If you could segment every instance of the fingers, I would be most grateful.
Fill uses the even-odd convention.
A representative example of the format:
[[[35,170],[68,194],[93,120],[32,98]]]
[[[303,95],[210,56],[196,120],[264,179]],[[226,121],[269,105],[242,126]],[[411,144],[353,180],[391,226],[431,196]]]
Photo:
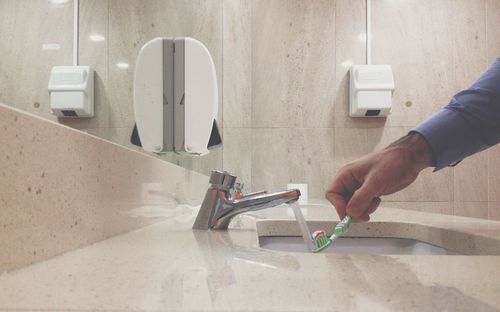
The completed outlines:
[[[354,219],[354,222],[368,222],[370,220],[370,216],[368,214],[364,214],[362,215],[356,219]]]
[[[335,179],[326,194],[326,197],[335,208],[340,218],[342,219],[347,215],[351,216],[355,222],[360,222],[369,221],[369,215],[377,209],[381,201],[381,200],[377,195],[377,185],[372,178],[364,181],[358,181],[352,171],[351,167],[345,166]]]
[[[344,196],[339,194],[333,193],[328,193],[327,192],[326,197],[335,208],[338,214],[340,219],[343,219],[346,215],[346,207],[348,199],[344,198]]]
[[[337,176],[327,191],[326,197],[335,208],[338,214],[341,219],[346,216],[346,210],[347,204],[355,190],[359,188],[360,182],[356,180],[350,171],[349,167],[344,167]]]
[[[359,217],[354,219],[355,222],[366,222],[370,220],[370,216],[369,215],[373,213],[378,207],[381,201],[382,200],[378,197],[375,197],[370,204],[366,211]]]
[[[381,202],[381,198],[380,197],[376,197],[372,199],[372,201],[369,206],[365,212],[365,213],[369,215],[371,214],[377,209]]]
[[[375,186],[368,178],[358,190],[356,190],[348,203],[346,209],[346,213],[354,219],[356,220],[360,218],[364,215],[368,215],[370,213],[366,213],[370,210],[375,210],[380,202],[380,200],[377,196]]]

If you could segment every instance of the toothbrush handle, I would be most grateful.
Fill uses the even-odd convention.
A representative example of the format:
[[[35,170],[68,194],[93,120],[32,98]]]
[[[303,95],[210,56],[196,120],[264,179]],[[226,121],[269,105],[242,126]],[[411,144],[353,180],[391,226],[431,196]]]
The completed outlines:
[[[352,218],[349,216],[347,216],[335,226],[334,232],[332,236],[334,236],[338,237],[344,234],[348,229],[352,222]]]

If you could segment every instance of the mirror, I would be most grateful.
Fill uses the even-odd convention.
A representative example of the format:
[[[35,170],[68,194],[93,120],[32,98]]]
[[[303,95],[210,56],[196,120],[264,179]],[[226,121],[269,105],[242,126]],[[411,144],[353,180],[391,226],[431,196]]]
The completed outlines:
[[[59,119],[58,122],[128,147],[142,151],[131,143],[130,139],[135,122],[134,117],[132,89],[136,58],[142,46],[154,37],[194,37],[205,45],[212,56],[216,70],[219,96],[218,123],[222,128],[222,0],[187,1],[163,0],[142,1],[138,0],[79,0],[78,54],[79,64],[92,66],[95,71],[95,117],[86,119]],[[0,40],[9,44],[0,44],[0,102],[29,112],[51,120],[57,120],[50,110],[47,86],[51,67],[59,65],[72,65],[73,55],[73,1],[64,0],[32,1],[25,5],[19,5],[19,0],[1,0],[0,5]],[[207,174],[215,168],[222,168],[222,148],[214,149],[206,156],[191,156],[168,153],[155,156],[188,169]]]

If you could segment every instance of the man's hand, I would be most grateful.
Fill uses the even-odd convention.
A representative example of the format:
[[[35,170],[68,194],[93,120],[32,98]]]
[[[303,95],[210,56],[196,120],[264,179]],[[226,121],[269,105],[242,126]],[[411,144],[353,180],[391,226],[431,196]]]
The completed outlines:
[[[348,215],[356,221],[366,221],[370,219],[369,215],[377,209],[381,201],[380,196],[394,193],[407,187],[416,179],[420,171],[432,165],[433,161],[431,148],[422,136],[417,133],[411,133],[393,143],[383,150],[373,153],[346,165],[340,170],[332,184],[327,191],[326,197],[335,207],[341,219]]]

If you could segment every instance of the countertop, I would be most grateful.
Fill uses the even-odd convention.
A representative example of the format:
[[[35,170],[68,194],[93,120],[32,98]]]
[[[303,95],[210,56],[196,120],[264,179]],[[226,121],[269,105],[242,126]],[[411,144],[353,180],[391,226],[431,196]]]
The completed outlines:
[[[228,232],[191,231],[191,227],[197,212],[197,207],[179,205],[176,214],[166,220],[65,254],[21,269],[0,275],[0,310],[102,310],[265,311],[500,311],[500,256],[398,256],[315,254],[272,251],[259,248],[255,224],[262,219],[293,219],[286,205],[240,217],[233,221]],[[465,233],[477,233],[483,237],[500,240],[500,222],[386,208],[381,208],[373,215],[374,222],[403,222],[427,225]],[[308,205],[306,219],[337,220],[332,208],[322,201]]]

